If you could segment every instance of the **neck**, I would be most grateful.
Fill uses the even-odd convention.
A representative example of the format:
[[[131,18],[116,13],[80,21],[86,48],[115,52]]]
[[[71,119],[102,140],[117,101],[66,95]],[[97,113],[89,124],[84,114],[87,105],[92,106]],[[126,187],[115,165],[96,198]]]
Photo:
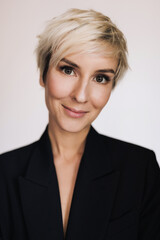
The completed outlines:
[[[79,132],[69,132],[59,128],[57,126],[55,123],[49,121],[49,124],[48,131],[51,142],[54,158],[62,159],[65,160],[70,161],[76,157],[77,156],[82,156],[82,155],[84,151],[86,139],[87,136],[90,128],[86,128]]]

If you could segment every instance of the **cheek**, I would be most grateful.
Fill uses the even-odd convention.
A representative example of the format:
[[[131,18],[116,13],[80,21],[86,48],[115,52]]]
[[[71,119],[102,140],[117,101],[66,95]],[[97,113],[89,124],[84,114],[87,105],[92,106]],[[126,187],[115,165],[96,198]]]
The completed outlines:
[[[69,94],[71,90],[71,86],[72,87],[68,82],[67,80],[65,81],[63,81],[65,80],[60,78],[55,76],[56,77],[48,78],[47,81],[47,88],[49,96],[53,97],[58,99],[67,97]]]
[[[104,88],[98,89],[94,91],[92,91],[91,99],[92,103],[92,104],[95,108],[100,110],[105,106],[109,99],[111,92],[112,88],[110,87],[111,88],[106,88],[108,89]]]

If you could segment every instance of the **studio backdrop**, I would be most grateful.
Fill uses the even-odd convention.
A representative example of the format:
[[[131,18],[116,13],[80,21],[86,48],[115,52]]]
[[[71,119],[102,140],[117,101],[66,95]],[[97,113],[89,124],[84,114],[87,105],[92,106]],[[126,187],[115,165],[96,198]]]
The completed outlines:
[[[128,45],[128,56],[130,68],[126,74],[113,91],[110,100],[100,115],[93,124],[97,131],[106,135],[143,146],[151,149],[155,151],[159,164],[160,162],[160,43],[160,13],[159,15],[160,4],[160,0],[136,0],[132,1],[124,0],[83,0],[79,1],[69,0],[36,0],[32,1],[16,0],[0,0],[0,74],[0,153],[8,151],[30,143],[36,140],[40,137],[46,126],[48,119],[44,98],[44,90],[39,84],[39,75],[36,64],[36,58],[34,52],[37,42],[36,36],[44,29],[46,21],[70,8],[93,9],[101,12],[110,17],[122,31],[126,37]]]

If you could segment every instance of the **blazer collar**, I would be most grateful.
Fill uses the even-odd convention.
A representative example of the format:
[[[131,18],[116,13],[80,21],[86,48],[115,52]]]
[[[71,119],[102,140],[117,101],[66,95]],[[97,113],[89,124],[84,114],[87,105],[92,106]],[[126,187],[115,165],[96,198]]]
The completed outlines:
[[[111,212],[118,183],[119,172],[113,171],[112,162],[112,155],[110,150],[105,142],[103,137],[99,134],[91,127],[87,138],[84,153],[80,164],[74,189],[65,239],[88,240],[88,239],[97,240],[103,239],[106,232]],[[27,230],[30,240],[37,239],[50,239],[64,240],[63,232],[62,217],[59,191],[55,168],[53,163],[53,159],[50,140],[48,134],[48,126],[32,152],[26,173],[24,177],[19,177],[19,184],[22,207]]]
[[[110,150],[104,140],[104,137],[103,137],[91,126],[87,139],[84,154],[84,158],[87,159],[86,164],[89,173],[92,179],[102,176],[107,173],[112,172],[113,169],[112,164],[112,159],[111,148]]]
[[[92,179],[103,175],[112,171],[112,156],[111,151],[108,147],[103,140],[103,139],[99,133],[91,126],[90,130],[87,137],[86,142],[84,153],[82,158],[85,162],[88,173]],[[53,156],[51,146],[51,144],[48,133],[48,126],[47,126],[43,134],[38,142],[37,146],[34,150],[31,156],[30,162],[25,176],[28,180],[35,182],[41,185],[48,186],[50,178],[50,169],[52,168],[53,162]]]
[[[39,141],[37,143],[36,147],[33,151],[30,158],[29,165],[26,172],[25,177],[27,179],[34,182],[44,186],[48,186],[50,178],[50,169],[53,163],[53,156],[52,152],[51,145],[48,133],[48,124],[47,126]]]

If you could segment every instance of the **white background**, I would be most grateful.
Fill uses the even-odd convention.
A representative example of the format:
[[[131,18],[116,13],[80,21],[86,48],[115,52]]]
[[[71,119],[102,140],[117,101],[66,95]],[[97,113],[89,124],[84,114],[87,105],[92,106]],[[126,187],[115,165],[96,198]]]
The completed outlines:
[[[93,9],[101,12],[110,17],[124,33],[127,39],[128,44],[130,69],[124,78],[113,92],[109,102],[93,125],[100,132],[104,134],[149,148],[155,151],[159,164],[160,162],[160,58],[160,0],[93,0],[83,0],[79,1],[69,0],[64,1],[60,0],[56,1],[52,0],[0,0],[0,114],[0,153],[4,152],[30,143],[38,139],[44,130],[48,119],[47,112],[44,101],[44,91],[39,85],[39,75],[36,66],[34,51],[37,41],[36,37],[43,29],[47,20],[64,12],[69,8]]]

